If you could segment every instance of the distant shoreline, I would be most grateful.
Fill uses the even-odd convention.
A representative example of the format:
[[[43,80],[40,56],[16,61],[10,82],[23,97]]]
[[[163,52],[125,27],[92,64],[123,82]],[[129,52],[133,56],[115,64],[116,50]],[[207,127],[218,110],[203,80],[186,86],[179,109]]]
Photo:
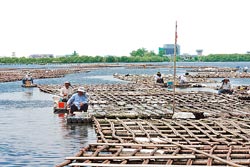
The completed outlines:
[[[124,56],[120,57],[114,56],[109,56],[105,57],[99,56],[92,57],[94,56],[73,56],[54,58],[34,58],[18,57],[20,58],[14,57],[0,57],[0,65],[3,64],[36,64],[40,65],[51,64],[67,64],[88,63],[141,63],[147,63],[168,62],[172,62],[171,57],[155,55],[156,56]],[[195,56],[187,58],[188,57],[183,57],[177,56],[176,61],[179,62],[250,62],[250,54],[210,54],[212,55],[204,56]]]

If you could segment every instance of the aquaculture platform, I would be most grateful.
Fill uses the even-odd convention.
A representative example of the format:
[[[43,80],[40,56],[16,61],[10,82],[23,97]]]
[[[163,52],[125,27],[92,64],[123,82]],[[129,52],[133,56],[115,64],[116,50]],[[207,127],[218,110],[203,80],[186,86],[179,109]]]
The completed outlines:
[[[72,85],[76,91],[79,86],[84,86],[90,97],[88,113],[90,113],[97,135],[97,139],[96,143],[90,144],[83,148],[74,156],[65,158],[66,160],[62,163],[57,165],[57,167],[69,166],[80,167],[78,166],[127,167],[137,167],[190,166],[233,166],[237,167],[250,166],[250,104],[248,99],[249,95],[245,92],[250,88],[248,86],[243,88],[236,89],[234,95],[220,95],[210,92],[194,92],[188,93],[180,92],[176,92],[175,97],[175,110],[174,114],[172,109],[173,97],[173,92],[154,83],[147,77],[138,77],[139,82],[134,82],[133,76],[130,83],[122,84],[79,85]],[[39,87],[41,91],[54,94],[58,94],[59,85],[44,85]]]
[[[172,118],[173,114],[172,110],[173,96],[172,92],[164,88],[158,87],[158,85],[148,84],[143,84],[130,83],[126,84],[113,84],[91,85],[84,85],[85,88],[90,96],[89,109],[90,114],[98,118],[168,118]],[[177,92],[175,96],[176,102],[175,112],[188,112],[193,114],[195,118],[214,117],[249,117],[250,113],[249,109],[250,105],[249,101],[247,100],[249,95],[242,96],[241,94],[227,95],[219,95],[214,93],[204,92],[195,92],[191,93]],[[39,86],[40,90],[48,93],[57,94],[59,89],[59,85],[43,86]],[[78,86],[74,85],[76,91]]]
[[[208,166],[232,166],[241,167],[250,165],[250,142],[249,135],[250,121],[247,119],[227,119],[215,118],[199,120],[185,120],[159,119],[151,119],[147,120],[137,119],[94,119],[98,139],[97,143],[88,145],[84,148],[74,157],[66,157],[66,161],[57,167],[68,165],[73,166],[141,166],[165,166],[176,165],[189,166],[193,165]]]

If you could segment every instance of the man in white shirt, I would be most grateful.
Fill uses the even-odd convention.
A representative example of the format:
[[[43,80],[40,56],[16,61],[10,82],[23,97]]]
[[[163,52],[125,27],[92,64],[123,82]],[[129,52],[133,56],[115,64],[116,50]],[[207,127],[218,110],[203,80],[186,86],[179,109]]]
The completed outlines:
[[[248,68],[247,66],[243,68],[243,72],[246,72],[247,74]]]
[[[218,94],[226,94],[224,93],[232,94],[233,92],[231,84],[229,79],[227,78],[226,78],[222,80],[222,84],[218,92]]]
[[[158,72],[155,76],[154,78],[156,83],[164,83],[163,79],[160,72]]]
[[[179,78],[179,84],[184,84],[188,82],[186,76],[190,75],[188,74],[190,73],[185,73],[185,77],[184,75],[181,75]]]
[[[65,85],[62,87],[60,91],[60,95],[63,99],[62,100],[63,102],[67,102],[69,98],[69,95],[70,97],[73,93],[73,90],[69,81],[67,81],[63,84]]]

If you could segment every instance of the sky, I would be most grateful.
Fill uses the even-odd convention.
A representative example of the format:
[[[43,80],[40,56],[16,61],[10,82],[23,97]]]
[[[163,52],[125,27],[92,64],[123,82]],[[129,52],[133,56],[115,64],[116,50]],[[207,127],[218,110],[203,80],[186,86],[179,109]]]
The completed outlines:
[[[181,54],[186,53],[195,54],[197,49],[203,49],[203,54],[222,53],[245,53],[250,50],[250,29],[249,12],[250,0],[0,0],[0,56],[11,56],[14,51],[17,57],[35,54],[48,54],[61,55],[70,54],[75,51],[81,55],[108,55],[127,56],[133,50],[144,47],[148,50],[152,50],[158,53],[158,48],[166,44],[174,43],[175,23],[177,20],[178,28],[178,43],[181,47]]]

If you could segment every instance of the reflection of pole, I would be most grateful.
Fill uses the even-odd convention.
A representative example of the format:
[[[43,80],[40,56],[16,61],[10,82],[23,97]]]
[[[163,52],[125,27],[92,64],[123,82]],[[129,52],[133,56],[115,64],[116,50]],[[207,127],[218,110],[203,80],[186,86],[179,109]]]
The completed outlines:
[[[176,49],[177,45],[177,22],[176,20],[175,35],[175,40],[174,55],[174,76],[173,91],[173,113],[175,113],[175,93],[176,89],[175,91],[176,88],[176,84],[175,86],[176,82],[176,57],[177,47]]]

